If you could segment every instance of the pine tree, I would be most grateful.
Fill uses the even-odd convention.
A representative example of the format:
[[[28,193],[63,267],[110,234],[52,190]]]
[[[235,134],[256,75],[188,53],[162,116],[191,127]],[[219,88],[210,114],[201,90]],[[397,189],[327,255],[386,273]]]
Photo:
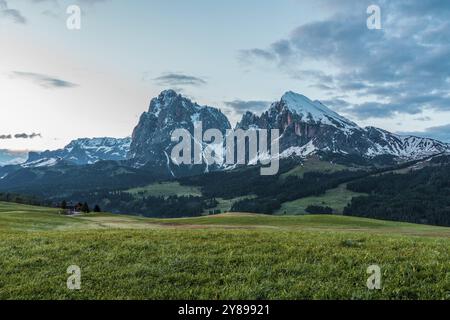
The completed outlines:
[[[94,212],[98,213],[101,212],[101,207],[100,209],[99,205],[95,205],[94,210]]]
[[[88,204],[85,202],[82,206],[82,207],[81,211],[85,213],[90,213],[90,210]]]

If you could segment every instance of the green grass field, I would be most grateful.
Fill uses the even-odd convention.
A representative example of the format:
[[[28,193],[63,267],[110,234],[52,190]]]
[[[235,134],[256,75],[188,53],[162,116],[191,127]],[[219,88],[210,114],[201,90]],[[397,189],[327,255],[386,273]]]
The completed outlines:
[[[192,186],[184,186],[179,184],[179,182],[162,182],[160,183],[154,183],[145,187],[138,188],[134,188],[127,191],[128,192],[135,195],[152,196],[156,197],[165,196],[165,197],[172,196],[201,196],[202,194],[200,189],[196,187]]]
[[[361,196],[365,194],[353,192],[347,189],[345,183],[337,188],[328,190],[324,195],[318,196],[314,196],[302,198],[294,201],[288,202],[283,203],[281,208],[275,214],[290,214],[288,215],[306,214],[306,208],[311,205],[316,206],[323,206],[331,207],[335,213],[342,214],[345,208],[351,201],[353,197]]]
[[[57,210],[10,204],[0,203],[0,299],[450,299],[450,228],[435,227],[337,216],[267,216],[244,214],[229,214],[207,217],[167,220],[105,214],[93,214],[76,217],[59,216]],[[373,264],[380,265],[382,272],[382,290],[368,290],[366,268]],[[66,289],[67,269],[71,264],[81,267],[81,291],[73,291]]]

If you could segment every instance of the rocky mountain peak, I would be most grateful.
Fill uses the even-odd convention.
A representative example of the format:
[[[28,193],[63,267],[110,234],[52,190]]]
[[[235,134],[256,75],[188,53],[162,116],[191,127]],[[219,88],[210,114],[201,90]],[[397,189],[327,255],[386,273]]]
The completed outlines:
[[[162,110],[168,111],[172,108],[175,107],[191,105],[191,101],[183,97],[173,90],[165,90],[160,93],[157,97],[152,99],[150,105],[148,113],[154,114],[154,115],[158,116]]]
[[[212,129],[218,129],[224,134],[231,126],[227,118],[219,109],[207,106],[201,106],[188,98],[176,93],[174,90],[165,90],[159,94],[159,96],[151,100],[150,106],[148,112],[143,113],[138,124],[133,131],[132,140],[129,157],[133,163],[133,165],[138,167],[146,165],[154,167],[162,167],[170,172],[177,169],[173,167],[169,157],[174,144],[171,140],[171,135],[174,130],[179,129],[186,129],[193,135],[195,122],[202,122],[203,130]]]

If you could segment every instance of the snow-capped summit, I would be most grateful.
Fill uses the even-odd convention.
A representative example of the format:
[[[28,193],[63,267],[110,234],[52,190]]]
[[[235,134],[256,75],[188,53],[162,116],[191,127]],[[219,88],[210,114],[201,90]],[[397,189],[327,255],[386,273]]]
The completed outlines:
[[[360,128],[355,123],[333,111],[320,102],[311,100],[305,96],[288,90],[282,97],[280,102],[291,111],[296,113],[305,123],[318,123],[346,128]]]
[[[21,166],[26,167],[32,167],[53,166],[61,160],[78,165],[92,164],[102,160],[114,160],[116,161],[125,160],[129,151],[131,142],[131,138],[126,138],[120,139],[104,137],[105,138],[83,138],[71,141],[69,144],[62,149],[52,151],[36,152],[30,152],[27,162]]]

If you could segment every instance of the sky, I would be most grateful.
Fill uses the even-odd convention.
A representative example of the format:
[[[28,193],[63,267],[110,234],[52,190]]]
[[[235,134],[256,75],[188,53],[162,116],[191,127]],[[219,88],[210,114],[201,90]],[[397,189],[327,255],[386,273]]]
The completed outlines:
[[[190,0],[0,0],[0,149],[21,150],[43,150],[61,148],[73,139],[85,137],[129,137],[141,114],[147,110],[151,99],[165,89],[174,89],[203,105],[218,106],[235,124],[246,110],[260,113],[287,91],[291,90],[321,101],[334,110],[363,126],[377,126],[393,132],[426,136],[450,142],[450,1],[393,0],[389,1],[341,0],[336,1],[264,0],[228,1]],[[81,10],[81,30],[67,29],[67,7],[77,5]],[[379,5],[381,16],[381,29],[368,29],[367,24],[369,5]]]

